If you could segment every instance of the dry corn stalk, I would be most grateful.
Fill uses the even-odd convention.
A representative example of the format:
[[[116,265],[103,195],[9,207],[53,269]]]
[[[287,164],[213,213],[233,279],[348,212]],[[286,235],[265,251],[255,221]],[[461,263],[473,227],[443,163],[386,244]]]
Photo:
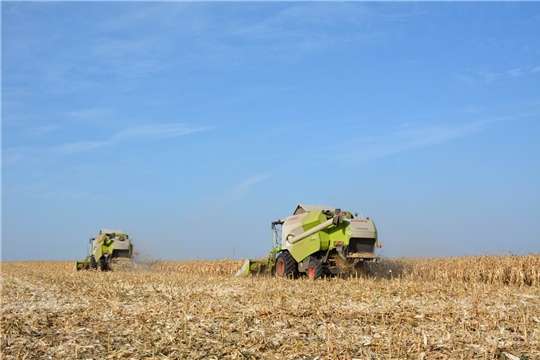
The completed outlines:
[[[232,278],[242,261],[222,260],[218,261],[154,262],[108,273],[72,271],[72,264],[64,262],[32,262],[2,263],[2,294],[0,348],[2,359],[45,358],[88,359],[194,358],[335,359],[469,359],[540,358],[540,290],[539,283],[540,255],[495,256],[429,259],[386,259],[372,266],[369,277],[331,278],[313,282],[304,278],[293,280],[270,277]]]

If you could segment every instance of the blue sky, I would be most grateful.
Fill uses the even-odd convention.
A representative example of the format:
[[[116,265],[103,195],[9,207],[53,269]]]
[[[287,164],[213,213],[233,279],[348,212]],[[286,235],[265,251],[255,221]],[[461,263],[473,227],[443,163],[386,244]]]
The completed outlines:
[[[508,252],[519,254],[540,251],[540,3],[334,3],[316,2],[162,3],[2,2],[2,260],[72,260],[84,258],[86,241],[102,228],[120,228],[131,235],[142,257],[156,259],[207,259],[264,256],[270,247],[270,221],[290,215],[298,203],[326,204],[370,216],[377,223],[383,256],[446,256]]]

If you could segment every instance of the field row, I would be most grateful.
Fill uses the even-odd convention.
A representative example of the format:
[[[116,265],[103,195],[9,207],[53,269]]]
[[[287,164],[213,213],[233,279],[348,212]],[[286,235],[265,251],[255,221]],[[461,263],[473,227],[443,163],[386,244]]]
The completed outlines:
[[[445,258],[390,259],[383,259],[368,266],[369,270],[366,275],[376,278],[398,278],[424,281],[451,282],[474,282],[491,284],[529,286],[540,286],[540,254],[528,254],[520,256],[513,255],[499,256],[476,256]],[[241,265],[243,261],[224,260],[214,261],[193,260],[180,262],[170,261],[162,261],[149,263],[154,269],[192,274],[207,275],[234,275]]]

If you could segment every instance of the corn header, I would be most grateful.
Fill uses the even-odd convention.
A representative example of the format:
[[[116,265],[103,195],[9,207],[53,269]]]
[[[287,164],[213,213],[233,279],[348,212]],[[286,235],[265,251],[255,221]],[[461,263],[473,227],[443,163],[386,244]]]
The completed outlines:
[[[258,260],[246,260],[235,276],[254,274],[275,274],[280,277],[295,277],[303,273],[313,280],[326,275],[335,275],[341,273],[345,267],[361,270],[367,262],[376,260],[375,249],[383,245],[378,242],[377,229],[372,219],[359,217],[355,214],[328,206],[312,205],[305,205],[299,204],[291,217],[271,222],[271,230],[273,247],[266,259]]]

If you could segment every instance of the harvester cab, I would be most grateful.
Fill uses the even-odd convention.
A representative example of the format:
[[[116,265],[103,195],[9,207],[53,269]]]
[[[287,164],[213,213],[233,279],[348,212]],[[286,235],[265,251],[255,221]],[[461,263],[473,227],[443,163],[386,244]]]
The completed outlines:
[[[135,253],[133,251],[133,246],[128,235],[121,230],[101,229],[98,236],[90,239],[87,245],[87,255],[84,261],[77,261],[75,265],[75,270],[97,270],[106,271],[111,270],[113,261],[126,260],[130,260]]]
[[[313,280],[326,275],[336,275],[347,269],[363,270],[366,262],[376,260],[375,249],[381,247],[374,222],[368,218],[363,218],[346,211],[328,206],[299,204],[295,210],[292,216],[271,223],[273,248],[265,259],[259,260],[246,260],[235,276],[254,274],[275,274],[280,277],[295,277],[304,274]]]

